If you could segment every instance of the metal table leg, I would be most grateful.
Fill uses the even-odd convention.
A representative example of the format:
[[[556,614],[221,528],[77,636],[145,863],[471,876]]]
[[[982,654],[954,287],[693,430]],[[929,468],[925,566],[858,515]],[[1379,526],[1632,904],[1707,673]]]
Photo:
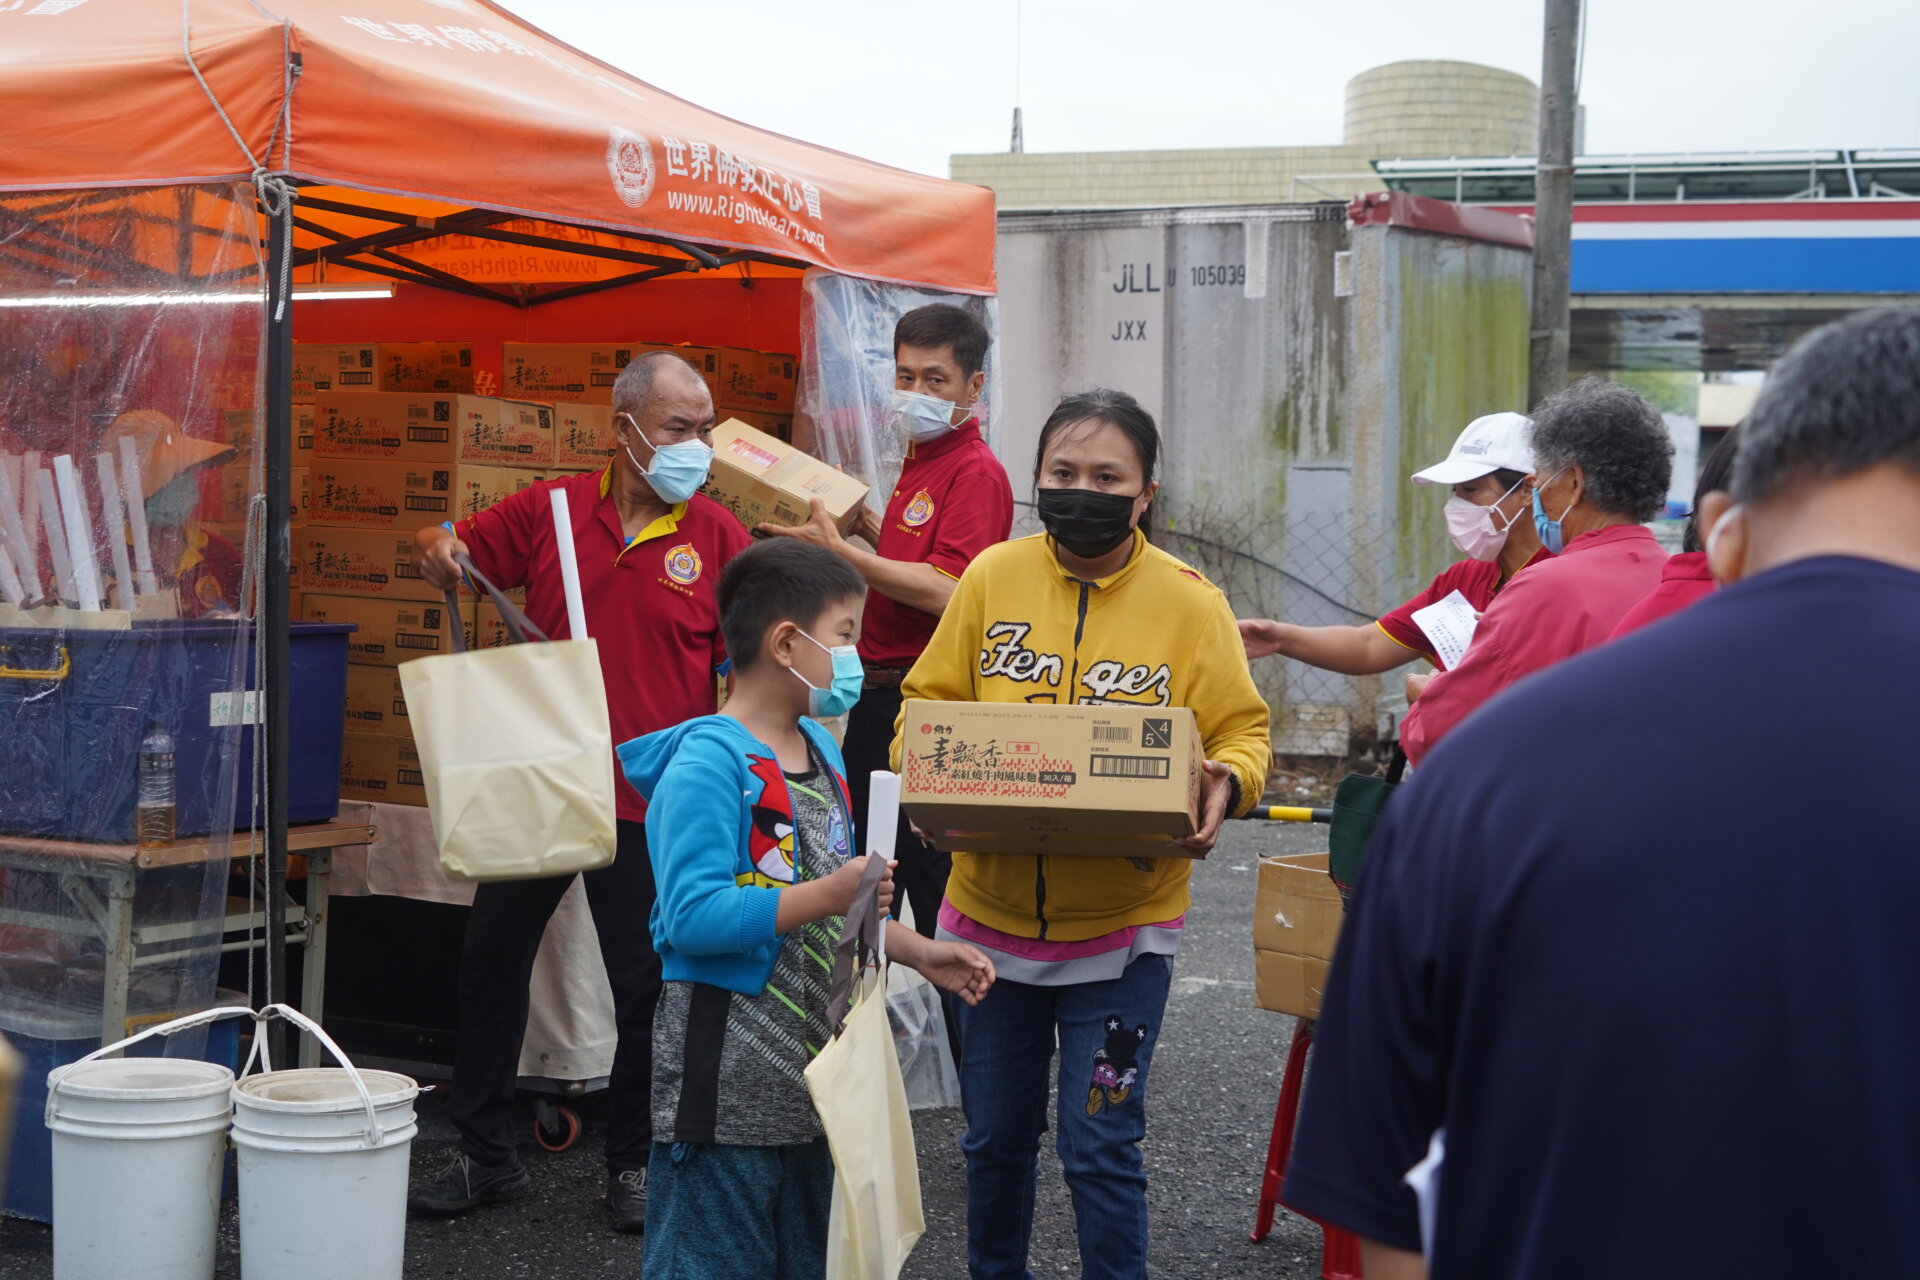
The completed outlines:
[[[101,1017],[101,1045],[110,1044],[124,1038],[134,955],[133,938],[133,905],[135,893],[135,872],[129,867],[123,870],[117,869],[109,876],[105,931],[106,949]]]
[[[330,875],[333,849],[327,848],[307,851],[307,867],[305,920],[306,928],[301,1011],[315,1022],[324,1025],[324,1000]],[[300,1061],[303,1067],[320,1066],[320,1046],[311,1034],[302,1033]]]

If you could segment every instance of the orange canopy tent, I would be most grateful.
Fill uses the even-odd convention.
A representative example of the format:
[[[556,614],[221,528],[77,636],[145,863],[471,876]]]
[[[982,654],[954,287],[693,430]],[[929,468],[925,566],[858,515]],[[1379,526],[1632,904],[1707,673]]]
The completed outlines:
[[[989,296],[995,288],[992,193],[863,161],[707,112],[558,41],[485,0],[0,0],[0,302],[42,348],[40,364],[69,381],[113,312],[179,301],[264,301],[266,566],[260,592],[266,665],[268,904],[279,915],[287,849],[288,568],[292,310],[288,285],[379,279],[500,305],[488,314],[579,314],[563,300],[649,281],[796,276],[810,268],[887,286]],[[140,333],[114,346],[111,375],[123,389],[172,361],[190,366],[173,383],[196,401],[210,396],[205,353],[224,347],[231,370],[210,375],[254,387],[253,328],[206,318],[170,350]],[[88,413],[81,396],[33,403],[37,421],[76,421],[76,453]],[[268,929],[272,998],[285,994],[284,927]],[[248,310],[221,304],[206,316]]]
[[[296,265],[344,267],[518,302],[742,261],[815,266],[854,276],[975,293],[994,290],[992,193],[863,161],[710,113],[561,43],[487,0],[185,0],[0,0],[0,191],[145,188],[276,175],[300,186]],[[573,287],[529,290],[486,270],[489,244],[539,250],[545,276]]]

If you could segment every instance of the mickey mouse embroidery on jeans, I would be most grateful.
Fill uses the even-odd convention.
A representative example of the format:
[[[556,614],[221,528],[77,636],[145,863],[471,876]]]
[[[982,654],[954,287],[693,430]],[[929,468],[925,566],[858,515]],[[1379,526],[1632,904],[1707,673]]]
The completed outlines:
[[[1150,1029],[1141,1023],[1128,1032],[1119,1016],[1109,1014],[1104,1023],[1106,1043],[1094,1052],[1093,1082],[1090,1088],[1086,1108],[1088,1116],[1097,1116],[1105,1105],[1117,1106],[1128,1100],[1138,1075],[1137,1050],[1147,1039]]]

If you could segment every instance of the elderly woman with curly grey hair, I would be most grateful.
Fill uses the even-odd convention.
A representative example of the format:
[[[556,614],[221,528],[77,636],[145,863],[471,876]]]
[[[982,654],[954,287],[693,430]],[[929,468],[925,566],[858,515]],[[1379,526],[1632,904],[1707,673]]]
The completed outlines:
[[[1534,520],[1542,543],[1555,557],[1522,570],[1488,608],[1460,665],[1409,687],[1416,700],[1401,730],[1401,745],[1414,765],[1455,726],[1500,691],[1531,674],[1606,641],[1623,616],[1658,586],[1667,556],[1644,523],[1662,511],[1671,478],[1673,447],[1658,410],[1628,387],[1590,377],[1544,401],[1533,413]]]

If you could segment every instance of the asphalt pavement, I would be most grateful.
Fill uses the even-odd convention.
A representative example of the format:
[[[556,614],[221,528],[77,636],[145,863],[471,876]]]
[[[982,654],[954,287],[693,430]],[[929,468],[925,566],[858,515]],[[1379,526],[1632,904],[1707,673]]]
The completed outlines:
[[[1149,1124],[1145,1148],[1150,1184],[1149,1275],[1159,1280],[1218,1277],[1306,1280],[1319,1274],[1320,1230],[1283,1210],[1264,1243],[1249,1243],[1268,1135],[1294,1020],[1252,1007],[1251,907],[1258,856],[1324,849],[1324,829],[1236,821],[1211,857],[1196,866],[1193,901],[1147,1099]],[[533,1144],[530,1125],[521,1151],[534,1176],[534,1191],[515,1201],[450,1220],[414,1220],[408,1228],[406,1280],[448,1277],[547,1280],[640,1276],[641,1240],[606,1230],[600,1160],[601,1099],[582,1100],[583,1138],[569,1151],[552,1155]],[[962,1160],[956,1143],[963,1123],[955,1111],[928,1111],[915,1118],[928,1232],[905,1269],[905,1280],[953,1280],[966,1275]],[[1031,1265],[1036,1278],[1079,1275],[1071,1206],[1051,1144],[1044,1143]],[[45,1280],[52,1275],[51,1231],[36,1223],[0,1221],[0,1279]],[[454,1140],[440,1091],[422,1096],[414,1163],[434,1162]],[[223,1225],[217,1277],[239,1278],[237,1230],[230,1204]]]

